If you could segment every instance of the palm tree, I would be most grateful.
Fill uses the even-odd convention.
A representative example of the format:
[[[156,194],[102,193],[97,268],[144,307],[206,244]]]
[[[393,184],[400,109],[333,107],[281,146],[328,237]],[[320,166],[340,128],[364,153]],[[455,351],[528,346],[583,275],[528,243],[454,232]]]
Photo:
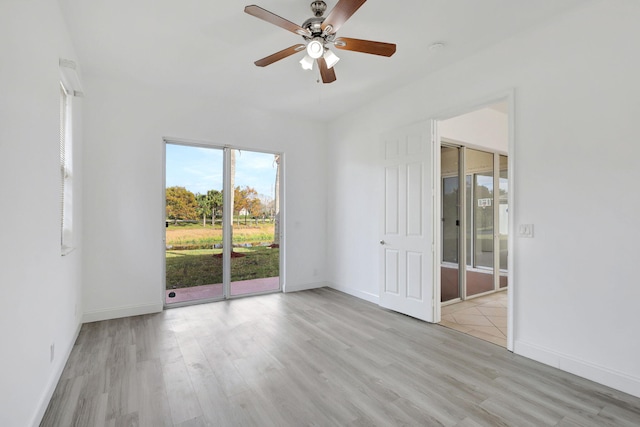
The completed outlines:
[[[202,215],[203,227],[206,227],[206,220],[207,216],[211,214],[211,202],[207,194],[196,194],[196,198],[198,206],[198,213]]]

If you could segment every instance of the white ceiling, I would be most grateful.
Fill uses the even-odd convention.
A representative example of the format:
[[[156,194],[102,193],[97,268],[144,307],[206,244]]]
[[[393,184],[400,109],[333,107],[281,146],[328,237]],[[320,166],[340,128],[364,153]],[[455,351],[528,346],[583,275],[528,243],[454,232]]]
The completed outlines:
[[[126,79],[161,90],[180,90],[254,106],[297,116],[328,120],[417,78],[461,59],[517,33],[534,27],[590,0],[432,0],[368,1],[340,29],[338,36],[397,43],[397,53],[390,58],[345,51],[336,51],[342,60],[336,65],[337,82],[329,84],[317,83],[317,71],[303,71],[298,63],[304,53],[297,54],[264,68],[256,67],[254,61],[302,41],[301,37],[244,13],[244,6],[253,1],[185,0],[59,0],[76,48],[81,68],[85,76],[98,75]],[[311,17],[310,0],[254,0],[259,6],[298,24]],[[447,47],[436,51],[429,50],[428,45],[442,41]],[[326,16],[337,0],[325,0],[329,6]]]

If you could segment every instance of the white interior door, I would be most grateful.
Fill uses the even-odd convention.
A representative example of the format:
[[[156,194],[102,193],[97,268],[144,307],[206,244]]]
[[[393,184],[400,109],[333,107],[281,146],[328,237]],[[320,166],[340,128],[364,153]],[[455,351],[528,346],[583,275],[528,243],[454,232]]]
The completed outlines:
[[[379,303],[383,307],[427,321],[433,322],[433,259],[432,200],[433,194],[431,121],[393,131],[383,135],[384,165],[384,213],[380,243],[381,247],[381,286]]]

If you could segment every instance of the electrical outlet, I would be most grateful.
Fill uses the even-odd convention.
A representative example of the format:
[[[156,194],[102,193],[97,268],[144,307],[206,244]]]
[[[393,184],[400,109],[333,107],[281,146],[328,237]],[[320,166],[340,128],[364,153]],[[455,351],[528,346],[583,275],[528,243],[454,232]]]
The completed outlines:
[[[53,362],[55,353],[55,343],[52,343],[50,346],[50,362]]]

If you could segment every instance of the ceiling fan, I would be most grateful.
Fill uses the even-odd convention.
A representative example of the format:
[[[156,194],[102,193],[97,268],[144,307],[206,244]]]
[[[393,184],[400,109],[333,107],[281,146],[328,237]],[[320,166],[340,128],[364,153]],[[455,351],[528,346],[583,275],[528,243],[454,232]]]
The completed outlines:
[[[336,33],[345,22],[364,4],[366,0],[340,0],[325,18],[323,15],[327,8],[325,1],[313,1],[310,7],[315,16],[308,19],[301,25],[296,24],[255,5],[246,6],[244,12],[303,37],[305,43],[297,44],[271,55],[256,61],[255,65],[262,67],[266,66],[306,49],[306,55],[300,62],[303,69],[311,70],[315,61],[318,65],[323,83],[331,83],[337,79],[333,67],[340,59],[327,47],[331,45],[338,49],[390,57],[396,52],[396,44],[342,37],[336,37]]]

